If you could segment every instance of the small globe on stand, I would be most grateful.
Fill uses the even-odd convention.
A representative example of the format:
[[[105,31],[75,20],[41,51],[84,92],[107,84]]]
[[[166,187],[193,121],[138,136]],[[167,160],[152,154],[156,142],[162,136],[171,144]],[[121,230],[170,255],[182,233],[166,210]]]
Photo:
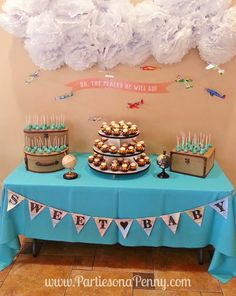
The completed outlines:
[[[167,167],[168,168],[170,165],[170,158],[167,154],[166,156],[166,151],[163,151],[163,154],[159,155],[157,158],[157,162],[158,166],[162,169],[162,172],[157,175],[158,177],[162,179],[166,179],[170,177],[169,176],[165,171]]]
[[[75,179],[79,176],[78,175],[75,171],[74,173],[73,171],[77,163],[77,160],[75,156],[70,154],[64,156],[62,160],[62,166],[63,164],[64,168],[69,169],[69,172],[65,173],[63,176],[64,179],[71,180]]]

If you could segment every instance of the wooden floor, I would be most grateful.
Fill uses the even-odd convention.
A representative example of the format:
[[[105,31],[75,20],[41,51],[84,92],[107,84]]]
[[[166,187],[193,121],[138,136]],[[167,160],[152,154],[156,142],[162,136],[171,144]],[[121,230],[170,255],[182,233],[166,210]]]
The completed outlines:
[[[207,270],[210,262],[210,249],[205,249],[205,261],[204,265],[199,265],[197,260],[198,250],[142,247],[134,248],[123,247],[118,245],[110,246],[70,243],[44,242],[40,243],[40,253],[38,257],[33,258],[31,253],[32,247],[32,242],[28,239],[21,237],[22,245],[21,253],[17,257],[13,264],[0,273],[0,295],[7,296],[44,296],[48,295],[67,296],[77,295],[90,296],[157,296],[161,295],[172,296],[236,296],[236,278],[232,279],[229,283],[223,285],[218,281],[208,274]],[[106,287],[99,286],[104,278],[116,283],[120,280],[120,286],[116,287],[107,287],[107,283],[105,283]],[[62,282],[63,279],[72,279],[68,282]],[[91,280],[98,279],[97,285]],[[57,283],[55,279],[61,280]]]

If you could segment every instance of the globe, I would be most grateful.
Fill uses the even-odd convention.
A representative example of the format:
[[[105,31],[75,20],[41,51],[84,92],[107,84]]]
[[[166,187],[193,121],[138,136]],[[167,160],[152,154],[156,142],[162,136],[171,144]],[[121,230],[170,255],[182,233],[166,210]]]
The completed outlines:
[[[64,167],[65,168],[71,170],[73,170],[77,163],[77,160],[75,156],[70,154],[69,154],[65,156],[64,156],[62,160],[62,164]]]
[[[163,154],[160,154],[157,158],[157,163],[162,170],[162,172],[157,175],[158,177],[162,179],[166,179],[170,177],[169,176],[165,171],[165,169],[169,167],[170,163],[170,158],[167,154],[166,156],[166,151],[163,151]]]
[[[157,162],[160,167],[166,169],[164,168],[168,168],[170,164],[170,157],[164,153],[162,154],[160,154],[157,158]]]

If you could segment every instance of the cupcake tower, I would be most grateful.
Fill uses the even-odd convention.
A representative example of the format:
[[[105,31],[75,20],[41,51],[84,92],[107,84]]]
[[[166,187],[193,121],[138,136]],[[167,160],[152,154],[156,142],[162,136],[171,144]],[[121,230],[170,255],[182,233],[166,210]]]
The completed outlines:
[[[203,155],[207,153],[210,148],[212,148],[211,137],[211,135],[200,133],[199,134],[195,133],[192,137],[190,131],[187,137],[185,134],[180,135],[182,136],[177,136],[176,149],[177,152],[182,152],[187,153],[198,154]]]
[[[118,123],[112,121],[108,124],[107,122],[103,122],[101,128],[98,133],[102,137],[95,140],[93,147],[94,153],[88,159],[89,166],[93,169],[104,173],[113,174],[132,174],[144,171],[150,166],[150,161],[149,157],[145,153],[145,145],[144,141],[137,141],[136,137],[139,135],[139,131],[136,125],[135,125],[130,122],[125,123],[123,120]]]

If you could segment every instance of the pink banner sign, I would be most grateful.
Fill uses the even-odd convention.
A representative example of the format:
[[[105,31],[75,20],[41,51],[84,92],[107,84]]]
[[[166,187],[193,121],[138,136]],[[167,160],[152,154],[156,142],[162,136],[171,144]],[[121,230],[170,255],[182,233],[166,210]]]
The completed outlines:
[[[144,93],[154,94],[161,93],[166,93],[168,92],[167,87],[172,84],[172,82],[154,83],[147,83],[133,82],[110,79],[102,78],[90,78],[86,79],[81,79],[70,83],[66,86],[70,87],[72,92],[87,89],[113,89],[133,92]]]

